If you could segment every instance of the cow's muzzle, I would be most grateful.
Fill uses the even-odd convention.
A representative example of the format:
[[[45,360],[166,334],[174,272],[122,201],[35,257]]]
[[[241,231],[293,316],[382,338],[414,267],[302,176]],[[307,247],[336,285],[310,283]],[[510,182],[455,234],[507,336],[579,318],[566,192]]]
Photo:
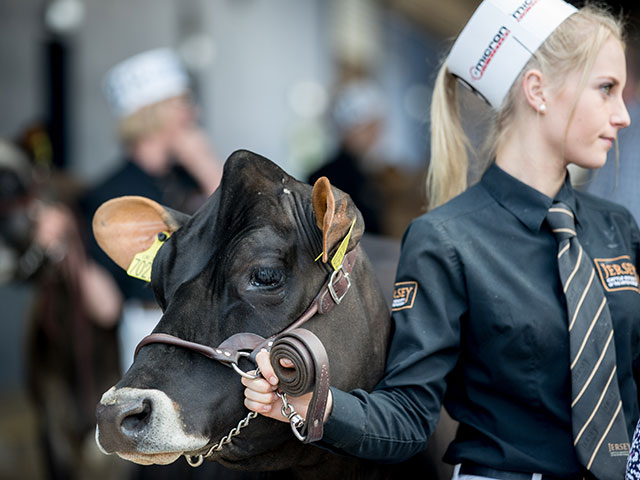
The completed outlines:
[[[136,456],[145,457],[140,463],[167,463],[167,458],[177,459],[184,451],[195,451],[207,445],[208,439],[203,436],[191,434],[184,431],[183,423],[174,403],[165,393],[158,390],[127,388],[117,389],[113,387],[103,395],[96,409],[97,425],[96,440],[101,450],[108,454],[115,453],[130,460]],[[157,457],[157,461],[148,460]]]
[[[108,404],[99,403],[96,410],[99,427],[100,446],[108,453],[112,453],[116,451],[134,451],[138,440],[149,426],[152,404],[150,398],[138,397]]]

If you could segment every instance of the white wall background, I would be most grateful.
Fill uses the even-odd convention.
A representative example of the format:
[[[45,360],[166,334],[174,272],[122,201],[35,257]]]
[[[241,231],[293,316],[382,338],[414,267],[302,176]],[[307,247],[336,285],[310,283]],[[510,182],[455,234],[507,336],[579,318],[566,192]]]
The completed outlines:
[[[41,71],[40,64],[40,57],[43,53],[40,48],[41,28],[37,21],[42,3],[38,0],[1,0],[0,5],[0,136],[11,136],[40,113],[40,107],[43,100],[40,94]]]
[[[431,82],[428,41],[424,32],[397,16],[376,7],[378,3],[371,0],[77,0],[84,6],[84,17],[78,28],[65,38],[70,48],[70,105],[69,170],[88,184],[99,180],[120,160],[114,121],[101,91],[101,81],[106,71],[117,62],[143,50],[159,46],[183,47],[187,39],[199,38],[200,66],[192,70],[204,124],[219,155],[224,159],[237,148],[248,148],[271,158],[291,173],[302,178],[320,162],[329,144],[320,125],[321,118],[314,115],[322,105],[322,88],[329,89],[334,78],[335,49],[348,45],[374,65],[389,95],[389,145],[393,162],[414,165],[425,162],[426,126],[424,119],[415,116],[416,109],[424,108],[420,97],[421,87]],[[28,124],[42,118],[45,108],[43,66],[45,33],[42,13],[50,0],[0,0],[0,136],[13,137]]]
[[[247,148],[270,158],[294,175],[301,173],[290,148],[292,128],[301,120],[289,100],[297,87],[308,82],[324,85],[330,80],[330,70],[326,23],[326,0],[214,0],[205,3],[205,28],[212,34],[216,52],[212,67],[203,73],[201,83],[207,124],[220,154],[225,158],[237,148]]]
[[[100,90],[100,80],[111,65],[135,53],[160,45],[180,47],[190,33],[200,33],[208,44],[209,63],[194,73],[202,115],[202,120],[220,156],[224,159],[237,148],[250,148],[269,157],[286,168],[290,168],[285,131],[294,120],[286,97],[296,83],[307,80],[323,82],[326,74],[320,2],[316,0],[212,0],[208,1],[150,0],[86,0],[86,19],[74,42],[76,57],[74,77],[77,87],[74,91],[73,168],[81,177],[91,179],[99,177],[118,160],[118,149],[114,131],[114,123]]]

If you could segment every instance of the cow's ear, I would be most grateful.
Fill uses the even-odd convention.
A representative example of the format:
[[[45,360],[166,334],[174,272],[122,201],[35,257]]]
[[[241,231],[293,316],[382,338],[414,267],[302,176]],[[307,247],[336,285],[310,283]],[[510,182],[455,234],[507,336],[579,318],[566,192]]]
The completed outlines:
[[[350,231],[352,224],[356,219],[356,224],[350,239],[350,244],[357,242],[363,233],[363,224],[361,215],[348,195],[332,186],[326,177],[320,177],[313,186],[312,201],[317,226],[323,231],[323,252],[322,261],[327,263],[329,253]]]
[[[153,244],[155,239],[160,232],[172,233],[179,229],[188,216],[165,208],[156,202],[147,198],[136,196],[125,196],[109,200],[99,207],[93,217],[93,232],[98,244],[112,260],[122,268],[127,271],[135,255],[146,250]]]

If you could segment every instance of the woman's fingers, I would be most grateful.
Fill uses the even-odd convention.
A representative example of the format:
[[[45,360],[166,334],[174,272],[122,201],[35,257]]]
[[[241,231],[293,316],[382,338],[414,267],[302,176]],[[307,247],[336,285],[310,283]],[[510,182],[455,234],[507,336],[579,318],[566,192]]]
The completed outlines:
[[[281,401],[275,394],[279,380],[275,374],[270,363],[270,355],[265,348],[256,355],[256,362],[262,376],[256,379],[250,379],[242,376],[241,382],[246,388],[244,393],[245,397],[244,404],[248,409],[253,411],[275,419],[284,420],[280,412]]]
[[[281,412],[282,401],[275,393],[278,388],[279,381],[271,365],[269,352],[263,350],[256,355],[256,362],[261,373],[262,377],[255,379],[241,378],[242,383],[246,388],[244,394],[245,398],[244,403],[248,409],[266,416],[272,418],[282,421],[287,421],[287,419]],[[311,393],[298,397],[288,397],[288,401],[297,413],[305,417],[312,394]],[[293,368],[293,363],[284,357],[279,363],[285,368]]]
[[[281,366],[285,368],[293,368],[294,366],[293,362],[290,360],[286,358],[281,358],[280,363]]]
[[[276,386],[279,382],[278,377],[276,376],[272,366],[270,362],[270,353],[266,349],[262,349],[256,356],[256,362],[258,366],[262,375],[270,384]]]
[[[272,385],[263,378],[259,377],[256,379],[250,379],[246,377],[241,377],[242,384],[251,389],[257,392],[262,393],[266,393],[271,392],[277,389],[277,387]],[[255,373],[253,371],[248,373]]]
[[[246,387],[244,394],[245,394],[245,405],[252,410],[261,413],[267,413],[271,411],[274,403],[278,400],[274,392],[261,393]]]
[[[280,411],[282,403],[275,393],[277,386],[272,385],[263,378],[253,379],[249,379],[243,377],[241,381],[246,388],[244,392],[245,399],[244,404],[250,410],[281,421],[287,421]]]

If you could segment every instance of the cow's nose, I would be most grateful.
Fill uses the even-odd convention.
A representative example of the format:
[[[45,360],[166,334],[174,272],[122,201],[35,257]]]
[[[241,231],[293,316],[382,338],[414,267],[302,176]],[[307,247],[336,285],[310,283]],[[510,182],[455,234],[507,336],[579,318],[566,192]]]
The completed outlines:
[[[152,401],[148,398],[141,397],[139,398],[123,400],[109,404],[98,404],[96,414],[99,432],[98,440],[102,448],[109,453],[116,451],[130,451],[135,449],[136,444],[145,433],[149,425],[152,411]]]

